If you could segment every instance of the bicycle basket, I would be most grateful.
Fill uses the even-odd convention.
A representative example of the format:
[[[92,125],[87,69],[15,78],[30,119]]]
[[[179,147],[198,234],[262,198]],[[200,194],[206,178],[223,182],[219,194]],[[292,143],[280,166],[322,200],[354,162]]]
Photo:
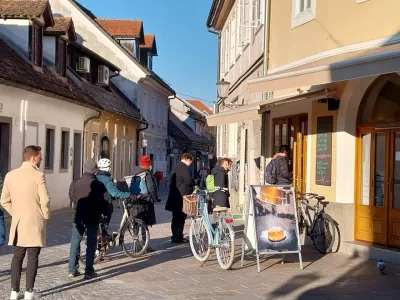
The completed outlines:
[[[148,210],[148,205],[147,201],[143,200],[138,200],[134,202],[133,202],[130,207],[130,216],[135,218],[142,219],[146,217]]]
[[[190,216],[196,216],[198,213],[198,206],[199,200],[199,196],[197,195],[187,195],[183,197],[183,201],[182,212]]]

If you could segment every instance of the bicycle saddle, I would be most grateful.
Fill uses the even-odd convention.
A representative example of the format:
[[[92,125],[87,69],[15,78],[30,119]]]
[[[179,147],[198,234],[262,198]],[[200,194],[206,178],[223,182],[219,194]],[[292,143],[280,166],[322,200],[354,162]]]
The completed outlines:
[[[217,206],[212,210],[215,212],[224,212],[228,211],[228,208],[226,207]]]

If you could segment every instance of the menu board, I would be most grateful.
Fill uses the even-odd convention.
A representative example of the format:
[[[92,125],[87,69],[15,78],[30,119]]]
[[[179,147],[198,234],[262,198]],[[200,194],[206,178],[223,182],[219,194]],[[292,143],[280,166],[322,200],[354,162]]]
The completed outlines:
[[[316,185],[331,186],[331,180],[332,158],[332,140],[333,120],[333,116],[327,116],[323,117],[317,117],[317,129],[316,152]]]

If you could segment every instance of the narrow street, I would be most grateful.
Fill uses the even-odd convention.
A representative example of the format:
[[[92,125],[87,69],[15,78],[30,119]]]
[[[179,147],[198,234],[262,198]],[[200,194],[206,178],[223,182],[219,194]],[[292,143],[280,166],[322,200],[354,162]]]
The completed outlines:
[[[240,268],[240,225],[237,234],[237,258],[232,270],[226,271],[220,269],[214,254],[203,266],[194,259],[188,246],[177,246],[170,243],[170,214],[164,211],[164,201],[157,205],[157,225],[151,228],[151,245],[159,251],[147,255],[135,260],[125,257],[120,248],[111,251],[111,260],[96,266],[99,276],[95,281],[84,281],[82,277],[72,280],[67,278],[67,267],[70,233],[70,212],[53,216],[47,227],[48,247],[42,250],[37,281],[37,287],[42,294],[42,299],[83,299],[87,300],[102,299],[252,299],[375,299],[393,299],[400,291],[398,283],[400,276],[400,266],[387,265],[387,275],[380,275],[374,261],[366,261],[341,254],[323,256],[308,248],[303,251],[305,270],[300,270],[296,255],[286,257],[288,262],[281,266],[279,258],[262,259],[262,273],[257,273],[255,257],[247,257],[244,267]],[[9,266],[12,258],[11,247],[0,247],[0,299],[6,299],[9,295]],[[121,209],[116,209],[111,226],[116,227],[121,216]],[[186,225],[186,233],[189,228],[190,220]]]

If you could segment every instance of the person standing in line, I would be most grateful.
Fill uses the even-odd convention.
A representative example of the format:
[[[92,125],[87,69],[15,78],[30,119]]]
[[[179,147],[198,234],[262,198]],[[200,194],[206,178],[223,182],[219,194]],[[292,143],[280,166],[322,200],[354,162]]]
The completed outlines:
[[[4,210],[2,206],[0,204],[0,246],[3,246],[5,242],[5,227],[4,214]],[[0,195],[1,197],[3,186],[3,179],[1,173],[0,174]]]
[[[69,266],[69,277],[74,278],[80,275],[79,268],[80,248],[81,240],[86,230],[87,237],[86,262],[85,274],[84,279],[88,280],[97,276],[93,267],[97,242],[97,233],[99,226],[100,216],[107,211],[108,207],[107,194],[107,190],[103,184],[96,178],[97,166],[95,162],[91,160],[85,162],[83,166],[83,174],[81,178],[72,182],[70,186],[69,197],[74,205],[75,211],[74,211],[70,251]]]
[[[181,157],[181,161],[175,165],[171,171],[169,178],[169,182],[170,186],[169,193],[165,209],[172,212],[172,218],[171,227],[172,235],[171,239],[173,243],[188,243],[188,240],[183,238],[183,233],[185,222],[187,216],[182,212],[183,202],[183,196],[193,194],[193,188],[195,183],[192,177],[189,167],[193,162],[193,156],[188,153],[184,153]]]
[[[228,172],[230,171],[231,163],[232,161],[228,158],[224,158],[219,160],[218,164],[214,167],[211,173],[214,177],[214,184],[217,189],[213,194],[214,204],[215,208],[217,206],[230,208],[229,197],[230,197],[229,188],[229,181]]]
[[[293,177],[293,173],[289,171],[288,158],[289,151],[289,147],[283,144],[280,148],[279,153],[278,153],[272,158],[276,160],[276,173],[277,181],[276,185],[291,185],[292,183]]]
[[[10,214],[12,218],[9,239],[9,245],[15,247],[11,267],[11,280],[12,290],[10,299],[13,300],[19,299],[22,266],[26,253],[28,257],[26,272],[26,290],[24,299],[29,300],[36,298],[33,290],[38,268],[38,260],[41,248],[45,246],[46,240],[46,236],[45,232],[46,222],[50,217],[49,207],[50,201],[47,190],[44,174],[39,169],[42,159],[40,146],[29,146],[24,149],[23,157],[24,161],[21,167],[10,172],[6,175],[1,196],[1,205]]]

